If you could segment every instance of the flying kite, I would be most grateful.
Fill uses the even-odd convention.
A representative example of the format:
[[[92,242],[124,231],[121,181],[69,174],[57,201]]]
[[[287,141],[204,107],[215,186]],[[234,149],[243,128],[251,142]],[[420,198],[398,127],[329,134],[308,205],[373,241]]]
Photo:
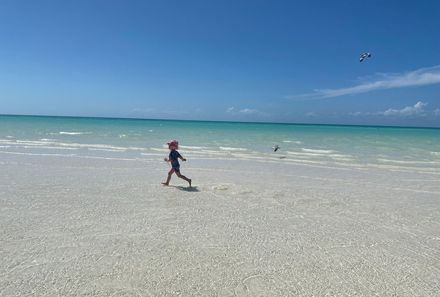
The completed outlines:
[[[366,58],[370,58],[371,57],[371,53],[363,52],[365,53],[361,53],[360,56],[359,62],[363,62]]]

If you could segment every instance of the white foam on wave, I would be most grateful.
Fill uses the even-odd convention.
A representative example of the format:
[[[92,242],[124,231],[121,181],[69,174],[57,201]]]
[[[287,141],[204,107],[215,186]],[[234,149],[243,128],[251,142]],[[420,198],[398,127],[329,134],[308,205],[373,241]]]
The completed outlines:
[[[39,153],[32,153],[14,152],[10,152],[0,151],[0,153],[7,154],[20,155],[37,156],[54,156],[69,157],[76,156],[78,155],[72,154],[57,154]]]
[[[402,160],[386,159],[378,158],[380,159],[376,159],[380,162],[388,163],[403,164],[411,164],[415,165],[419,164],[423,165],[427,164],[431,164],[435,165],[436,164],[440,164],[440,161],[431,161],[407,160]]]
[[[56,134],[63,135],[77,135],[92,134],[92,132],[85,132],[69,131],[61,131]],[[51,133],[51,135],[54,135],[54,133]]]
[[[281,142],[285,143],[289,143],[302,144],[303,142],[302,141],[288,140],[284,140]]]
[[[16,138],[13,136],[8,135],[5,137],[11,139],[12,138]]]
[[[8,144],[15,143],[11,140],[7,139],[0,139],[0,143]]]
[[[146,151],[146,148],[138,147],[128,147],[125,149],[131,150],[142,151]]]
[[[337,152],[333,150],[312,149],[304,148],[300,149],[304,152],[314,153],[323,154],[332,154]]]
[[[127,150],[125,149],[119,149],[103,148],[88,148],[89,151],[99,151],[116,152],[124,152]]]
[[[26,140],[10,140],[0,139],[0,143],[9,145],[13,145],[18,147],[33,148],[31,147],[44,148],[55,148],[78,149],[89,149],[93,150],[94,149],[122,151],[133,150],[141,151],[145,151],[145,148],[135,147],[123,147],[111,145],[101,144],[90,144],[72,143],[68,143],[53,141],[46,139],[38,141]]]
[[[85,145],[79,144],[79,147],[86,148],[89,150],[104,150],[119,151],[123,151],[121,152],[127,151],[127,148],[125,147],[114,146],[110,145],[94,144],[87,144]]]
[[[435,152],[430,152],[431,155],[435,156],[439,156],[440,158],[440,152],[439,152],[433,151]]]
[[[354,158],[346,157],[332,157],[334,160],[339,161],[352,162],[356,160]]]
[[[231,155],[237,158],[242,159],[250,159],[259,158],[266,159],[267,157],[268,156],[264,156],[248,153],[237,152],[233,152],[229,154],[226,155]]]
[[[287,151],[287,154],[302,157],[327,157],[330,155],[326,154],[318,153],[305,152],[301,152]]]
[[[40,149],[48,149],[65,150],[78,150],[78,148],[64,147],[50,146],[38,145],[37,148]],[[21,146],[21,148],[25,148],[26,149],[31,148],[35,148],[35,146],[23,145],[25,146]]]
[[[300,159],[292,158],[294,159],[286,158],[280,159],[278,158],[259,155],[246,154],[238,153],[233,153],[232,156],[239,158],[242,160],[253,160],[261,162],[280,163],[284,163],[288,162],[291,163],[317,165],[324,165],[327,163],[322,161],[316,160],[304,159]]]
[[[304,160],[305,159],[309,160],[314,159],[321,159],[322,161],[322,158],[329,160],[335,161],[352,162],[356,160],[350,155],[340,154],[336,154],[328,153],[329,151],[324,152],[326,153],[310,152],[303,152],[287,151],[287,154],[295,157],[296,158]],[[323,151],[321,150],[312,150],[315,151]]]
[[[354,156],[342,154],[331,154],[327,156],[335,160],[342,161],[352,161],[356,160],[352,157]]]
[[[246,151],[249,150],[245,148],[229,147],[224,147],[220,146],[220,148],[219,146],[220,150],[227,151]]]
[[[10,142],[10,144],[21,145],[37,146],[50,145],[55,143],[56,142],[48,141],[41,141],[23,140],[15,140],[14,142]]]
[[[188,146],[180,145],[179,147],[183,149],[194,150],[200,150],[207,149],[207,147],[197,146]]]
[[[17,155],[36,156],[40,156],[61,157],[72,157],[86,159],[100,159],[107,160],[128,161],[136,161],[147,162],[150,161],[146,159],[134,158],[117,158],[109,157],[93,156],[89,156],[73,154],[57,154],[37,153],[32,153],[14,152],[10,152],[0,151],[0,153],[7,154]]]
[[[417,173],[424,173],[431,174],[440,175],[440,171],[438,168],[430,167],[420,167],[408,166],[404,166],[404,164],[373,164],[369,163],[371,164],[359,165],[359,167],[368,168],[376,168],[389,170],[394,171],[406,172]]]
[[[169,150],[166,148],[150,148],[150,150],[162,152],[166,152]]]
[[[212,155],[221,156],[225,156],[229,154],[223,151],[207,150],[201,150],[200,153],[202,154],[206,154],[210,156]],[[192,152],[190,153],[194,153],[196,152]]]
[[[163,156],[163,154],[155,153],[140,153],[141,155],[146,156]]]
[[[78,156],[72,156],[75,157],[86,159],[95,159],[108,160],[125,161],[139,161],[144,162],[149,161],[149,160],[137,158],[120,158],[110,157],[92,156],[80,156],[76,155]]]

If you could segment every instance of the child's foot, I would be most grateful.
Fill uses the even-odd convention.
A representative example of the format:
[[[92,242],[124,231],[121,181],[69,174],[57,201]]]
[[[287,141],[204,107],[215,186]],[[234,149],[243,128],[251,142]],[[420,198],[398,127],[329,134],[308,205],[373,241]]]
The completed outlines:
[[[166,186],[170,185],[168,183],[164,182],[162,182],[162,185]]]
[[[191,184],[192,180],[190,178],[188,182],[189,182],[189,187],[191,187]]]

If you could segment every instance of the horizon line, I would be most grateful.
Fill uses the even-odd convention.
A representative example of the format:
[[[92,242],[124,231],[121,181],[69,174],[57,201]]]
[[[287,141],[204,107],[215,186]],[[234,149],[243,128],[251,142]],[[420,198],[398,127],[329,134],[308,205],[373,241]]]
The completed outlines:
[[[218,123],[227,123],[250,124],[261,124],[284,125],[291,125],[314,126],[334,126],[357,127],[387,128],[431,129],[440,129],[440,127],[424,126],[410,126],[388,125],[357,124],[353,124],[311,123],[282,122],[274,122],[252,121],[239,121],[217,120],[201,120],[179,119],[168,119],[148,118],[126,117],[97,116],[84,116],[62,115],[43,115],[21,114],[1,114],[0,112],[0,116],[13,117],[37,117],[60,118],[74,118],[91,119],[110,120],[114,119],[123,120],[154,121],[174,121],[195,122]]]

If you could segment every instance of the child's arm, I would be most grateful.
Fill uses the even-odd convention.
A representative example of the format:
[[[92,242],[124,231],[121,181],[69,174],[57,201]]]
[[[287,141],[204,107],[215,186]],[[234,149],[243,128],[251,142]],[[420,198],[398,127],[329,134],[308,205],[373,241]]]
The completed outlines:
[[[178,153],[177,157],[183,161],[186,161],[186,159],[182,157],[180,153],[176,152]]]

